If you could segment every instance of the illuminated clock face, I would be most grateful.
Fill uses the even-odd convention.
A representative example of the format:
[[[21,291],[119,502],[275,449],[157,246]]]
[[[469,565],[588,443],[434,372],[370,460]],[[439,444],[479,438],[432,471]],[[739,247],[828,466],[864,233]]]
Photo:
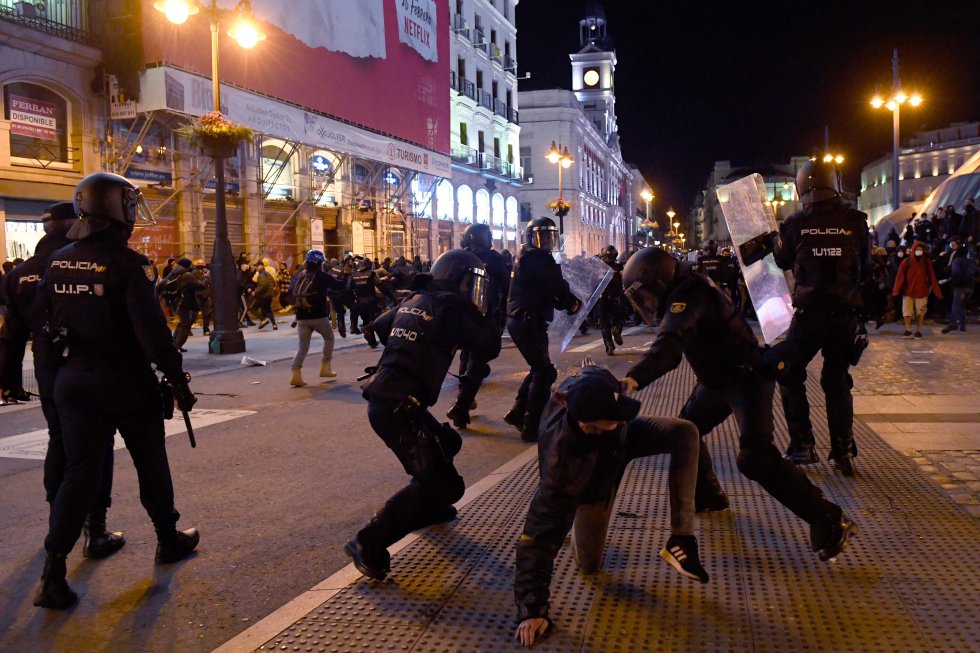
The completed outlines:
[[[598,71],[594,69],[590,69],[585,72],[583,78],[585,85],[589,87],[593,87],[597,85],[600,80],[600,76]]]

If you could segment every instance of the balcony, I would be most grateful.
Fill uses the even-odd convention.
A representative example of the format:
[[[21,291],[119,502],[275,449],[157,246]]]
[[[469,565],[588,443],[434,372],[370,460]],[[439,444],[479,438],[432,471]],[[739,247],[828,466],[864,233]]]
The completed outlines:
[[[476,27],[473,31],[471,40],[473,45],[477,50],[487,54],[488,50],[488,46],[483,29],[480,27]]]
[[[516,75],[517,64],[516,60],[509,55],[504,54],[502,63],[505,70],[506,71]]]
[[[498,63],[503,64],[503,53],[497,44],[490,42],[489,45],[489,50],[490,56],[492,60]]]
[[[454,71],[450,71],[450,86],[451,90],[459,91],[457,77],[457,73]]]
[[[17,23],[41,32],[81,43],[90,43],[88,13],[88,0],[80,0],[70,3],[31,2],[24,0],[6,1],[0,0],[0,20]]]
[[[466,21],[462,15],[458,14],[454,14],[453,19],[453,32],[466,39],[470,39],[470,31]]]
[[[492,98],[491,94],[483,89],[478,89],[478,103],[485,108],[493,112],[493,102],[494,98]]]
[[[460,162],[470,165],[475,166],[478,160],[478,151],[465,144],[454,144],[452,148],[452,158]]]
[[[508,106],[507,115],[508,121],[516,125],[520,124],[519,123],[519,115],[518,111]]]
[[[499,99],[495,98],[493,100],[493,110],[495,114],[502,117],[506,119],[508,115],[507,106],[505,102]]]
[[[464,79],[459,80],[461,87],[460,92],[465,96],[475,101],[477,99],[476,90],[475,84],[471,81]]]

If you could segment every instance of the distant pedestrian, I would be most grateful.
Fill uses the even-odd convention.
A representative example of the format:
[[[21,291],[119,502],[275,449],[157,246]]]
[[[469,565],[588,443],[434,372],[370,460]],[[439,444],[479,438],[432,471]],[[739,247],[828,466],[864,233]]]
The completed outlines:
[[[331,290],[343,291],[344,284],[323,271],[324,255],[322,251],[312,250],[307,253],[305,260],[305,269],[296,276],[289,289],[290,300],[296,311],[296,325],[299,342],[298,350],[292,362],[290,386],[301,387],[306,385],[302,378],[301,369],[309,349],[313,332],[319,333],[324,341],[319,376],[332,381],[337,375],[331,368],[334,339],[329,317],[330,313],[327,292]]]
[[[952,305],[947,326],[942,329],[942,333],[949,333],[958,327],[961,332],[966,330],[966,309],[974,292],[977,267],[975,256],[960,244],[959,239],[954,239],[951,244],[952,250],[949,263],[950,272],[949,281],[953,298]]]
[[[259,330],[271,323],[274,330],[278,329],[272,306],[278,288],[274,271],[270,266],[261,263],[256,266],[256,271],[252,279],[256,285],[252,300],[254,308],[258,311],[261,318],[258,326]]]
[[[902,296],[902,308],[905,325],[904,338],[914,337],[911,331],[912,317],[916,319],[916,327],[915,338],[922,338],[922,328],[927,308],[930,291],[939,299],[942,295],[932,262],[928,257],[925,244],[920,242],[915,242],[912,247],[912,255],[904,260],[899,267],[892,291],[894,297]]]

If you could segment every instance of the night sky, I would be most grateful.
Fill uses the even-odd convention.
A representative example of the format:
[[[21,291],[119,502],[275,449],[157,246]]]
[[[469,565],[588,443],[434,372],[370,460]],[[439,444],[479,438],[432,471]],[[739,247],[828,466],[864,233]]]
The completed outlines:
[[[886,109],[874,111],[867,103],[878,85],[884,93],[891,89],[891,51],[898,46],[903,87],[923,93],[924,105],[902,111],[902,142],[918,129],[934,129],[955,121],[980,121],[980,13],[975,0],[912,2],[905,0],[852,0],[848,2],[662,2],[655,0],[609,0],[603,3],[618,58],[616,83],[617,111],[624,158],[638,166],[655,190],[658,214],[669,206],[686,214],[717,160],[731,160],[734,166],[787,161],[794,155],[823,151],[824,125],[829,126],[831,148],[845,153],[844,176],[847,189],[857,191],[862,166],[891,152],[891,115]],[[519,82],[520,91],[571,86],[569,53],[579,50],[578,23],[590,3],[583,0],[521,0],[517,10],[519,72],[533,72],[532,79]]]

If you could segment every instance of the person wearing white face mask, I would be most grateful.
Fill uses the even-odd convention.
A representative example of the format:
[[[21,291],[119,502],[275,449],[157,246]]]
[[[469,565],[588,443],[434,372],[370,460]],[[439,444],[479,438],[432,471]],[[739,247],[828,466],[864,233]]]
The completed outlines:
[[[914,337],[911,331],[912,317],[916,318],[916,327],[915,338],[922,338],[922,329],[930,291],[941,300],[942,295],[931,259],[926,254],[927,248],[923,242],[915,242],[911,249],[912,255],[902,262],[898,270],[892,292],[894,297],[903,296],[902,305],[905,328],[904,338]]]

